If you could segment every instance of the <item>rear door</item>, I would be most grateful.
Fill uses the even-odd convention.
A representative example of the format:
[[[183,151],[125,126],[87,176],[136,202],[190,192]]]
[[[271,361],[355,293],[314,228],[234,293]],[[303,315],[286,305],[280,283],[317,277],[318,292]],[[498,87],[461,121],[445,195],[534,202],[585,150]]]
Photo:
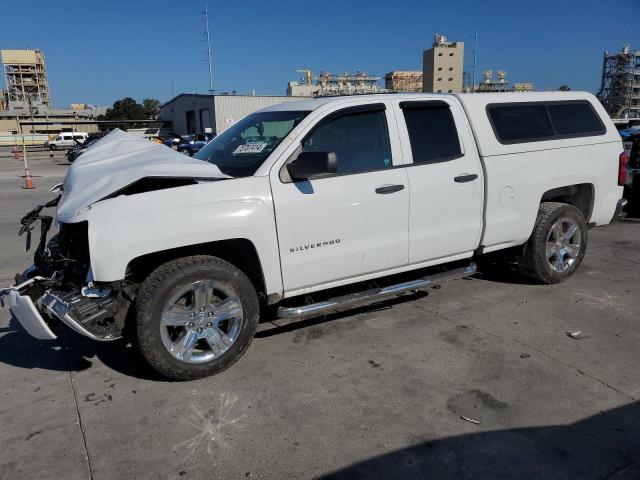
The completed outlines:
[[[337,174],[305,181],[286,182],[281,179],[279,169],[272,169],[271,180],[280,250],[283,282],[286,293],[295,294],[312,291],[320,285],[345,283],[349,279],[406,265],[408,258],[408,225],[409,191],[405,169],[393,167],[401,166],[402,161],[397,130],[390,103],[380,102],[347,108],[335,107],[302,134],[301,142],[290,146],[310,150],[336,153],[338,168]]]
[[[479,244],[482,228],[483,190],[483,180],[481,164],[465,114],[457,101],[451,97],[444,97],[440,100],[418,101],[394,101],[403,151],[409,159],[406,170],[408,175],[410,196],[409,237],[409,264],[418,263],[450,257],[462,258],[471,256]]]

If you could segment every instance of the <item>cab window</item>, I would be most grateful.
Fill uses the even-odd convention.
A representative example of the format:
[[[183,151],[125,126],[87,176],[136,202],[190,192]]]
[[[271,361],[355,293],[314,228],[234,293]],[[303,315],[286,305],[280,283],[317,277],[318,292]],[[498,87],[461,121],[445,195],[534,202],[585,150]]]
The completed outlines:
[[[403,111],[409,137],[412,152],[413,164],[430,164],[443,162],[462,157],[462,151],[455,122],[449,106],[445,101],[430,101],[428,102],[401,102],[400,106]]]
[[[253,175],[266,159],[299,122],[308,115],[309,111],[269,111],[254,113],[237,122],[212,140],[193,157],[215,164],[224,173],[233,177],[244,177]]]
[[[339,112],[326,120],[321,122],[303,142],[303,151],[335,152],[337,160],[337,175],[347,174],[391,168],[392,164],[389,136],[384,108],[383,106],[373,106],[375,110],[368,109],[362,112],[357,109],[348,109],[343,113]]]

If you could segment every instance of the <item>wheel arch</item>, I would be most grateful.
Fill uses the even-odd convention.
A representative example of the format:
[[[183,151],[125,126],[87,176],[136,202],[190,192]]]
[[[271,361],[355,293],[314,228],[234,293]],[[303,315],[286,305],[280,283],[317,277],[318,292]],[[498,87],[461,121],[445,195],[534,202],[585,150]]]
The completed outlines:
[[[197,255],[211,255],[222,259],[230,263],[242,271],[252,283],[261,300],[266,298],[266,284],[262,266],[256,247],[251,240],[244,238],[229,239],[178,247],[142,255],[130,260],[126,268],[126,279],[135,283],[140,283],[155,269],[165,263],[179,258]]]
[[[548,190],[541,195],[540,203],[551,202],[565,203],[571,205],[579,209],[588,223],[592,214],[594,205],[595,193],[595,188],[593,184],[589,183],[581,183],[559,187]]]

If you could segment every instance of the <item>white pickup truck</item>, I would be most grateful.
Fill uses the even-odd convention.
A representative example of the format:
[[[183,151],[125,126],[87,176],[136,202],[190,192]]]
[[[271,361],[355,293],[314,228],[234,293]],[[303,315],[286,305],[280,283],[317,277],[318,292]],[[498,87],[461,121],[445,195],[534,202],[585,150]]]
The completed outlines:
[[[393,94],[319,98],[279,104],[253,113],[227,129],[192,158],[117,131],[100,140],[68,169],[59,197],[22,218],[22,232],[29,232],[40,218],[41,232],[34,265],[16,277],[16,285],[8,289],[11,310],[29,334],[41,339],[56,339],[54,324],[59,322],[94,340],[120,339],[128,324],[144,357],[161,374],[180,381],[210,375],[229,367],[246,351],[256,331],[261,311],[291,319],[315,316],[409,292],[476,272],[474,258],[490,252],[510,249],[524,274],[546,284],[563,281],[578,268],[586,251],[588,227],[608,224],[621,210],[626,158],[618,133],[602,107],[590,93],[552,93],[446,94]],[[55,206],[58,234],[46,240],[52,218],[42,215],[42,208]]]

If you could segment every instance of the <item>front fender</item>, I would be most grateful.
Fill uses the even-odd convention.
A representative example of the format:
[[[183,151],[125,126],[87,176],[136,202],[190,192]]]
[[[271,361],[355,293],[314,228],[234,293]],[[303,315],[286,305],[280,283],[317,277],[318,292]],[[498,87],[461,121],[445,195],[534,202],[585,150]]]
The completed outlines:
[[[170,249],[223,240],[241,238],[250,240],[254,245],[261,263],[267,293],[281,293],[282,289],[277,238],[272,200],[268,177],[249,177],[237,179],[222,180],[172,188],[128,196],[121,196],[99,202],[87,208],[82,216],[89,222],[89,247],[92,271],[95,281],[109,282],[123,279],[128,263],[137,257]]]

